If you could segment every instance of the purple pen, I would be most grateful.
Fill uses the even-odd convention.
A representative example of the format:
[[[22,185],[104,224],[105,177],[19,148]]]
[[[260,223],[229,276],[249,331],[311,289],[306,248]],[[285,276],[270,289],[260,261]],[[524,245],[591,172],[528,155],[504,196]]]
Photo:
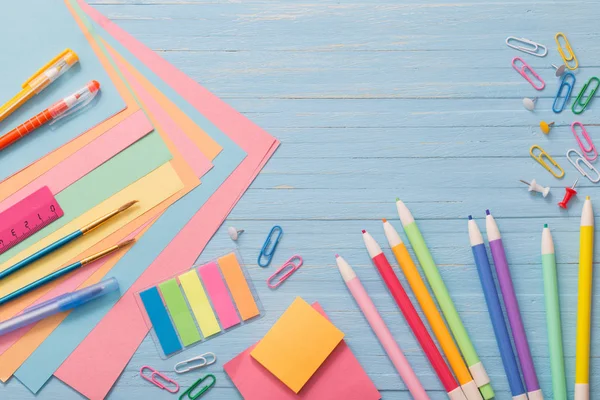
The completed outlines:
[[[524,379],[529,400],[543,400],[543,394],[539,384],[521,316],[504,248],[498,227],[494,219],[489,210],[486,210],[486,228],[489,245],[492,255],[504,303],[508,317],[517,353]]]

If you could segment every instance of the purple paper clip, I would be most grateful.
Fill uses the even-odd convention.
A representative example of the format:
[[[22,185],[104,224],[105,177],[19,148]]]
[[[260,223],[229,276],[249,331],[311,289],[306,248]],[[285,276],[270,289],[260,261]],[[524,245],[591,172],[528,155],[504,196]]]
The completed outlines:
[[[142,366],[140,369],[140,376],[144,379],[150,382],[161,389],[163,389],[171,393],[177,393],[180,387],[178,383],[157,371],[151,367],[147,366]],[[174,385],[174,387],[168,387],[155,378],[160,378],[169,384]],[[148,369],[151,373],[149,376],[144,374],[144,369]]]
[[[280,285],[294,273],[298,269],[302,266],[303,260],[301,256],[297,255],[294,255],[289,259],[272,275],[267,279],[267,286],[272,289],[276,288]],[[275,284],[271,284],[273,280],[277,280]],[[297,264],[293,263],[297,259]]]
[[[586,160],[592,162],[596,160],[598,156],[597,151],[587,131],[582,123],[578,121],[572,122],[571,128],[577,142],[581,149]],[[588,147],[585,147],[578,134],[575,128],[576,125],[580,126],[582,131],[581,134],[588,144]],[[589,153],[592,153],[592,156],[588,156]]]
[[[512,64],[513,68],[531,84],[537,91],[544,89],[545,83],[541,77],[520,57],[516,57],[512,59]],[[529,76],[528,72],[535,78],[536,78],[542,86],[536,86],[536,84]],[[517,60],[521,65],[520,67],[515,64]]]

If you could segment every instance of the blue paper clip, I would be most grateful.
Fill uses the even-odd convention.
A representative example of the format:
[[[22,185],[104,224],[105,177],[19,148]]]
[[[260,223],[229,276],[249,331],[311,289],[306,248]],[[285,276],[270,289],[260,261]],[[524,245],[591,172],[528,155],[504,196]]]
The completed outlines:
[[[179,398],[179,400],[183,400],[188,399],[194,400],[199,398],[204,395],[207,391],[215,385],[216,381],[215,376],[211,374],[207,374],[207,375],[199,379],[194,383],[184,392],[182,394]],[[210,380],[210,383],[204,385],[196,394],[192,396],[192,391],[196,389],[201,383],[206,380]]]
[[[560,85],[552,106],[553,113],[558,113],[562,112],[567,104],[570,97],[576,81],[574,74],[570,72],[565,72],[561,80],[561,84]],[[562,104],[558,108],[557,104],[559,100],[562,96],[564,87],[567,87],[567,91],[564,96],[564,100]],[[566,79],[570,77],[572,78],[572,82],[570,82]]]
[[[281,238],[283,231],[280,226],[277,225],[272,228],[263,245],[259,254],[257,262],[259,266],[263,267],[267,267],[271,262],[275,251]],[[277,236],[273,242],[272,241],[273,235],[277,230],[279,231]],[[266,263],[263,264],[261,261],[264,256],[266,259]],[[272,246],[269,250],[268,248],[271,243],[272,242]]]

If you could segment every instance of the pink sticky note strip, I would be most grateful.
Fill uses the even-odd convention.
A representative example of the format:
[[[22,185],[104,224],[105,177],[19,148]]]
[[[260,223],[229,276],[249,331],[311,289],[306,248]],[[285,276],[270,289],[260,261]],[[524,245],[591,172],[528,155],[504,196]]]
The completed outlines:
[[[252,346],[225,364],[224,369],[245,400],[298,400],[302,399],[319,400],[332,400],[336,399],[353,400],[377,400],[382,397],[375,386],[345,342],[341,341],[325,361],[297,395],[253,358],[250,354],[257,344]],[[327,318],[325,313],[318,303],[311,305],[320,313]]]
[[[241,321],[237,313],[229,292],[221,275],[218,266],[214,261],[198,268],[198,271],[212,304],[214,310],[219,320],[222,329],[226,329],[240,323]]]
[[[5,199],[0,204],[0,211],[3,211],[44,186],[48,186],[51,192],[55,195],[99,166],[153,130],[153,126],[145,115],[143,111],[139,110],[125,119],[119,124],[110,129],[69,157],[62,161],[57,165]]]
[[[134,294],[153,282],[164,280],[173,274],[186,271],[194,262],[235,204],[279,145],[278,141],[214,95],[139,42],[84,2],[78,2],[88,15],[158,75],[235,142],[247,153],[247,157],[195,215],[144,273],[78,347],[56,372],[55,376],[85,396],[91,398],[104,398],[125,367],[148,332],[148,328],[139,311]],[[125,324],[129,329],[118,330]],[[119,335],[111,334],[116,330],[121,331]]]

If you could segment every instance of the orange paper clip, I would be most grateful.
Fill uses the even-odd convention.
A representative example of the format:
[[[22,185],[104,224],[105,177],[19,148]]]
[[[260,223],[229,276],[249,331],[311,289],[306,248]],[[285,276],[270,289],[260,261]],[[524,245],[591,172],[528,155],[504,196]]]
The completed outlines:
[[[140,376],[144,379],[150,382],[161,389],[163,389],[171,393],[177,393],[180,387],[178,383],[157,371],[151,367],[147,366],[142,366],[140,369]],[[150,375],[144,375],[144,369],[151,371]],[[170,385],[168,386],[162,383],[157,378],[161,379]]]
[[[280,285],[294,273],[298,269],[302,266],[303,260],[301,256],[297,255],[294,255],[289,259],[272,275],[267,279],[267,284],[269,288],[274,289]],[[297,264],[293,262],[297,259]],[[276,279],[276,283],[271,283]]]

